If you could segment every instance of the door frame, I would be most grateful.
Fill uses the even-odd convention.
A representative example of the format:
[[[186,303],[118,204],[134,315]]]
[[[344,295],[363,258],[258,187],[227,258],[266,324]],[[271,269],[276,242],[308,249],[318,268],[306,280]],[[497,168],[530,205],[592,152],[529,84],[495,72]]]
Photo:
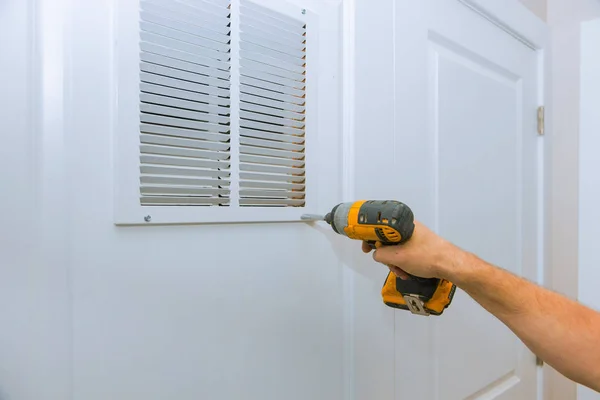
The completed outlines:
[[[456,0],[473,10],[538,53],[539,61],[539,78],[538,105],[544,107],[546,116],[552,113],[552,79],[550,29],[548,25],[517,0]],[[354,171],[355,143],[355,113],[359,111],[355,106],[355,16],[356,0],[343,0],[342,7],[343,20],[342,25],[343,36],[342,53],[342,92],[343,96],[342,113],[342,196],[344,201],[355,201]],[[538,142],[539,169],[538,206],[538,248],[541,259],[538,269],[537,283],[549,287],[553,286],[548,278],[552,276],[552,233],[551,229],[553,217],[552,198],[552,126],[550,118],[545,118],[544,134]],[[344,265],[343,285],[346,308],[344,315],[345,336],[344,341],[344,390],[345,398],[354,400],[355,396],[353,385],[354,379],[354,346],[353,317],[352,313],[354,294],[353,275],[348,266]],[[538,370],[538,399],[550,400],[552,386],[557,377],[550,368],[540,362]]]
[[[600,298],[595,287],[595,278],[600,276],[597,270],[593,266],[597,265],[598,255],[594,240],[597,236],[598,228],[595,224],[600,215],[596,205],[600,200],[600,193],[597,189],[598,185],[597,172],[600,167],[600,161],[595,153],[600,143],[597,137],[597,133],[600,128],[600,115],[595,109],[600,102],[600,56],[597,51],[597,44],[600,40],[600,18],[581,23],[581,38],[580,115],[579,146],[579,169],[578,222],[579,231],[578,250],[578,300],[589,306],[600,309]],[[579,399],[596,398],[590,389],[578,385],[577,391]]]

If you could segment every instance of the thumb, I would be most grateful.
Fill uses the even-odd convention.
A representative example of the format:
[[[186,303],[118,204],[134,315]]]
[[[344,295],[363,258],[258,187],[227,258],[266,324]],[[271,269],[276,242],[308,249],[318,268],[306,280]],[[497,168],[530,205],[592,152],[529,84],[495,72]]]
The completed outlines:
[[[378,262],[388,265],[395,265],[399,264],[400,259],[399,255],[400,251],[399,252],[398,246],[383,246],[385,247],[380,247],[375,251],[373,255],[373,259]]]

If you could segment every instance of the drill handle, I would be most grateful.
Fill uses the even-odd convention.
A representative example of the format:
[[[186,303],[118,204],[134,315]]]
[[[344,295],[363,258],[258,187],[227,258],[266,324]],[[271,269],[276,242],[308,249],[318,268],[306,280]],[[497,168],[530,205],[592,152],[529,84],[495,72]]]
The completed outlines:
[[[380,241],[368,241],[369,246],[374,250],[377,250],[375,249],[385,246],[396,245],[398,244],[387,244],[383,243]],[[428,282],[437,281],[437,279],[422,278],[408,273],[406,273],[410,279],[408,280],[412,280],[420,282]]]

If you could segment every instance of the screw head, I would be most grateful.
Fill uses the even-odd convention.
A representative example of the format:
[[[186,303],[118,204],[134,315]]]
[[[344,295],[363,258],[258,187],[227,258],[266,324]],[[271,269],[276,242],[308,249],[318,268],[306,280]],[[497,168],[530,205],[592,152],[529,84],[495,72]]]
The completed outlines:
[[[302,9],[302,14],[305,15],[307,11],[306,9]]]
[[[144,221],[147,222],[151,222],[151,217],[152,216],[148,215],[144,217]]]

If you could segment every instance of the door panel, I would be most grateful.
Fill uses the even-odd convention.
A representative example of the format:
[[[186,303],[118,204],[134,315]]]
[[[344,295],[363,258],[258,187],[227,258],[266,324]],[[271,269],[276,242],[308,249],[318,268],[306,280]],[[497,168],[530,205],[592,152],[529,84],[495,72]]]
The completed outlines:
[[[397,196],[414,208],[416,217],[453,242],[495,264],[531,279],[535,279],[538,261],[537,242],[537,138],[535,120],[537,104],[538,54],[505,30],[458,1],[429,1],[394,3],[395,95],[395,126],[394,169],[407,171],[410,177],[399,176]],[[536,393],[536,359],[506,327],[459,289],[452,305],[442,317],[415,324],[416,317],[402,313],[395,314],[397,399],[415,398],[448,400],[479,399],[534,400]],[[432,386],[419,396],[415,384]]]
[[[519,193],[520,161],[518,155],[520,147],[517,135],[517,109],[521,96],[520,82],[453,53],[444,54],[444,50],[433,52],[432,68],[436,68],[434,90],[437,94],[435,135],[438,144],[437,193],[437,229],[439,233],[490,261],[516,271],[520,270],[519,247],[520,206],[518,201]],[[452,309],[445,318],[439,321],[440,329],[435,340],[444,341],[444,337],[458,338],[468,346],[440,346],[440,352],[434,355],[440,362],[440,392],[452,394],[453,398],[464,398],[499,380],[504,381],[515,375],[515,364],[518,347],[517,340],[503,324],[487,313],[463,292],[459,292]],[[462,379],[465,370],[453,368],[458,359],[465,365],[474,366],[485,360],[485,368],[473,368],[468,379]],[[493,107],[485,106],[492,100]]]

